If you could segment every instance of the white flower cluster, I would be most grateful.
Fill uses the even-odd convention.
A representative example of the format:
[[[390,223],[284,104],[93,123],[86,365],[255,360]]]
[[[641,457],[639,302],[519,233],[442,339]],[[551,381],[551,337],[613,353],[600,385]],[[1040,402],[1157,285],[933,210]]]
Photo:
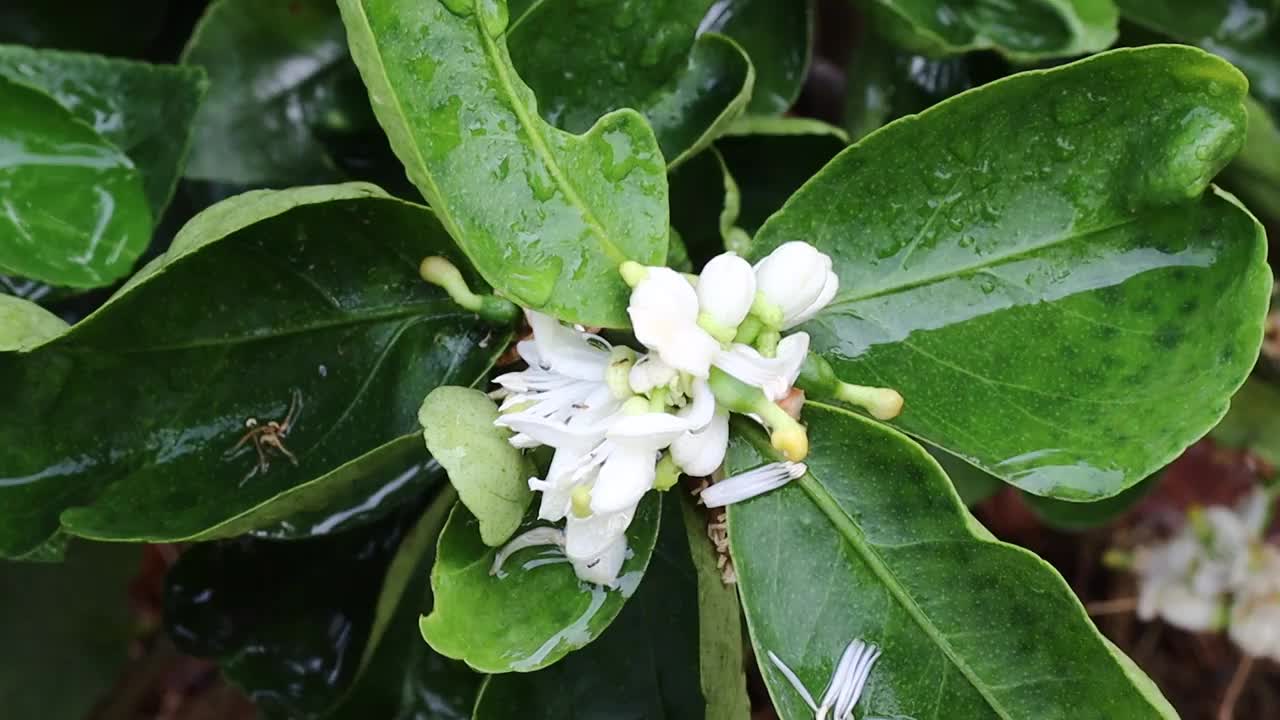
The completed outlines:
[[[1272,497],[1267,491],[1257,490],[1245,498],[1236,509],[1217,506],[1192,511],[1183,530],[1165,542],[1136,549],[1132,563],[1139,580],[1137,615],[1145,621],[1158,617],[1173,625],[1194,632],[1228,630],[1230,638],[1248,654],[1280,659],[1280,549],[1262,542]]]
[[[640,355],[581,329],[566,326],[551,317],[527,311],[533,338],[520,342],[516,349],[529,368],[497,377],[502,414],[495,423],[514,432],[510,442],[521,449],[547,445],[556,450],[545,478],[531,478],[528,485],[541,493],[540,519],[565,522],[563,534],[543,532],[535,538],[516,538],[515,544],[535,542],[560,544],[582,580],[613,585],[627,554],[626,531],[645,492],[674,486],[680,472],[707,477],[722,464],[727,447],[730,409],[712,391],[712,367],[759,391],[759,402],[747,410],[774,430],[774,444],[791,460],[800,461],[808,449],[803,428],[775,404],[790,392],[808,352],[809,336],[801,331],[782,338],[781,333],[813,316],[834,297],[838,284],[829,258],[805,243],[786,243],[754,267],[738,256],[726,253],[710,261],[697,278],[666,268],[626,263],[619,269],[633,289],[628,309],[637,338],[650,352]],[[789,462],[780,473],[788,479],[804,473],[804,466]],[[778,485],[753,482],[738,485],[758,492]]]

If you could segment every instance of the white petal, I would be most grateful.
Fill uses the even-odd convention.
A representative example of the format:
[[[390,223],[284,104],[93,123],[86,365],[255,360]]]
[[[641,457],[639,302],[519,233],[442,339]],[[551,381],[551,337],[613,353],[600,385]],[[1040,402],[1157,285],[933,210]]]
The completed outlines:
[[[687,419],[667,413],[646,413],[638,415],[621,415],[608,427],[606,435],[609,439],[635,450],[646,450],[651,454],[669,445],[692,426]]]
[[[683,472],[691,476],[702,477],[710,476],[723,462],[727,449],[729,422],[729,411],[722,408],[716,408],[711,421],[701,429],[695,432],[687,432],[673,442],[670,448],[674,460]]]
[[[596,514],[610,514],[635,506],[647,491],[652,489],[656,476],[657,455],[655,450],[644,447],[636,449],[623,446],[614,450],[603,464],[591,492],[591,511]]]
[[[700,310],[707,313],[715,322],[727,328],[737,328],[748,314],[755,297],[756,287],[755,275],[751,266],[747,261],[731,253],[725,253],[715,257],[706,264],[700,274],[696,293]]]
[[[627,544],[625,535],[620,535],[597,556],[583,559],[572,560],[572,565],[578,577],[585,582],[611,587],[615,586],[618,575],[626,559]]]
[[[809,707],[816,715],[818,708],[812,696],[794,672],[775,654],[771,650],[766,653],[770,660],[784,676]]]
[[[570,560],[588,560],[601,555],[618,538],[623,537],[632,520],[635,510],[634,506],[615,513],[594,513],[586,518],[580,518],[572,514],[567,516],[565,528],[565,551]]]
[[[798,375],[808,352],[809,338],[808,333],[798,332],[784,338],[779,344],[776,357],[766,358],[753,348],[743,344],[734,344],[727,350],[721,350],[716,356],[715,365],[742,382],[760,388],[769,400],[776,402],[787,396]]]
[[[794,241],[782,244],[756,265],[757,290],[783,311],[784,321],[795,317],[814,304],[823,292],[831,266],[831,259],[805,242]]]
[[[678,371],[663,361],[660,356],[649,354],[637,361],[632,367],[628,376],[628,383],[632,391],[638,394],[647,394],[654,388],[668,386],[678,378]]]
[[[603,381],[610,356],[610,348],[597,338],[564,325],[554,318],[528,309],[525,314],[532,329],[540,366],[564,375],[586,380]]]
[[[585,449],[599,443],[609,428],[609,423],[605,420],[593,423],[566,423],[557,419],[541,417],[524,413],[513,413],[499,417],[495,424],[510,428],[513,432],[523,434],[542,444],[559,449]]]
[[[793,315],[789,317],[784,316],[783,329],[785,330],[801,324],[809,320],[829,304],[838,291],[839,283],[838,276],[833,272],[828,271],[820,292],[809,305]]]
[[[697,325],[698,303],[695,291],[684,278],[673,270],[655,267],[649,268],[647,277],[632,292],[628,309],[637,339],[656,352],[670,366],[698,377],[707,377],[712,358],[719,346],[715,340]]]
[[[777,462],[765,465],[715,483],[701,492],[699,498],[706,507],[721,507],[734,503],[743,501],[774,490],[803,475],[808,470],[803,463],[785,462]]]

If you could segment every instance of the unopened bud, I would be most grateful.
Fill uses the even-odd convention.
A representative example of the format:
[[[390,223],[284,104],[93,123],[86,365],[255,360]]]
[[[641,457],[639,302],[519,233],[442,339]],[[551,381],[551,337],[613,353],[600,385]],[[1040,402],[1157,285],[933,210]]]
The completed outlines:
[[[495,295],[479,295],[472,292],[462,274],[452,262],[442,256],[432,256],[424,259],[420,265],[419,272],[424,281],[442,288],[456,304],[465,309],[476,313],[485,320],[497,324],[513,324],[519,315],[519,308],[514,304]]]

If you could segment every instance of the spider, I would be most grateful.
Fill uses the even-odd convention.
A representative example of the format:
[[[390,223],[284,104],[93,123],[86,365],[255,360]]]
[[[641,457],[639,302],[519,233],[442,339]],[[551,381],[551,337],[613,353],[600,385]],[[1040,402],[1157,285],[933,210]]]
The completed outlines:
[[[302,405],[301,392],[295,388],[292,393],[292,401],[287,415],[283,420],[261,423],[252,416],[245,421],[245,427],[249,429],[228,452],[227,456],[232,456],[248,442],[252,441],[258,457],[257,462],[241,481],[242,485],[260,472],[265,473],[269,468],[268,451],[273,449],[282,454],[294,465],[298,464],[296,456],[286,448],[283,441],[296,423]]]

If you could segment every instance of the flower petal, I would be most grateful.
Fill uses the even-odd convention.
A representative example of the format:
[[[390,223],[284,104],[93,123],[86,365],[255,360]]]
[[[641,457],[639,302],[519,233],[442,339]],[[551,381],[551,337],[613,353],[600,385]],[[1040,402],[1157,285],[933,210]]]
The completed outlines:
[[[716,408],[710,422],[696,432],[687,432],[673,442],[670,448],[675,463],[685,473],[691,476],[702,477],[710,476],[723,462],[727,449],[729,426],[729,411],[723,408]]]
[[[580,579],[586,582],[612,587],[616,585],[618,575],[626,559],[627,544],[625,535],[621,535],[608,545],[596,556],[589,558],[571,560],[575,572]]]
[[[634,516],[635,506],[613,513],[595,513],[583,519],[571,514],[567,517],[565,528],[565,552],[571,561],[588,560],[601,555],[610,544],[621,538],[625,538],[625,533]]]
[[[606,459],[592,488],[590,508],[594,514],[612,514],[636,505],[647,491],[652,489],[656,476],[657,451],[647,447],[633,448],[619,445]]]
[[[683,277],[669,268],[649,268],[647,277],[636,286],[631,295],[628,310],[637,339],[658,354],[670,366],[698,377],[707,377],[712,358],[720,345],[697,324],[698,301],[696,292]]]
[[[610,357],[610,348],[602,340],[564,325],[554,318],[531,310],[526,310],[526,316],[532,329],[540,367],[583,380],[603,381]]]
[[[711,259],[701,270],[696,291],[699,309],[707,314],[717,323],[727,328],[737,328],[746,317],[754,301],[756,290],[756,279],[752,267],[747,261],[732,253],[724,253]]]

